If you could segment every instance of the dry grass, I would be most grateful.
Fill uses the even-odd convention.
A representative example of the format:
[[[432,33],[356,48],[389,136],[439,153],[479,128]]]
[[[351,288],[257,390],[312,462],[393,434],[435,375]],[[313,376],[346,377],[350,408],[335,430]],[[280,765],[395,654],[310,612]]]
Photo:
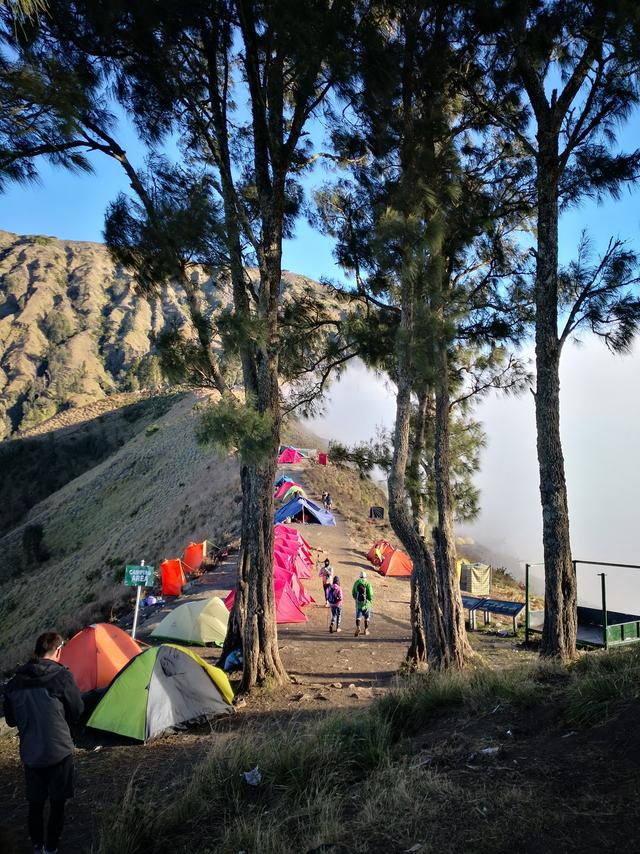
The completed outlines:
[[[537,741],[550,711],[555,709],[552,726],[561,734],[566,725],[570,697],[588,677],[607,667],[636,679],[638,654],[628,651],[601,660],[587,659],[571,671],[547,663],[495,671],[486,669],[408,678],[367,709],[353,714],[331,714],[312,722],[294,721],[259,732],[248,727],[227,741],[220,741],[170,804],[154,811],[156,817],[150,837],[142,838],[140,816],[155,798],[149,791],[143,803],[129,802],[103,829],[100,854],[138,854],[142,852],[266,852],[270,854],[332,850],[334,844],[349,852],[404,851],[419,843],[423,852],[472,850],[482,838],[482,850],[508,850],[528,850],[529,840],[540,838],[540,852],[564,832],[567,813],[579,818],[582,793],[568,786],[559,798],[547,788],[549,774],[558,773],[559,763],[575,761],[570,749],[560,756],[538,757],[545,744]],[[536,721],[531,749],[523,734],[518,755],[532,755],[522,768],[505,758],[484,760],[479,750],[506,730],[506,720],[517,730]],[[245,783],[243,772],[258,766],[263,780],[255,787]],[[614,787],[599,793],[601,809],[606,809],[607,797],[616,798]],[[585,798],[595,797],[586,782]],[[545,738],[553,745],[553,729]]]

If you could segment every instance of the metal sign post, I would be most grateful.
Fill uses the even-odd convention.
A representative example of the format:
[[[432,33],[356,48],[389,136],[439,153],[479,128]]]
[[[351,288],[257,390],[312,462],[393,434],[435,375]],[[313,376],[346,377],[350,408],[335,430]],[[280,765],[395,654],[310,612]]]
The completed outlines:
[[[133,624],[131,637],[135,640],[141,595],[141,588],[153,585],[155,571],[153,566],[147,566],[143,559],[139,565],[127,565],[125,571],[125,576],[124,583],[128,586],[136,586],[137,590]]]
[[[132,630],[132,639],[135,639],[138,619],[140,602],[141,596],[141,585],[137,585],[136,602],[135,604],[134,615]],[[145,562],[143,559],[141,562],[141,566],[145,566]]]

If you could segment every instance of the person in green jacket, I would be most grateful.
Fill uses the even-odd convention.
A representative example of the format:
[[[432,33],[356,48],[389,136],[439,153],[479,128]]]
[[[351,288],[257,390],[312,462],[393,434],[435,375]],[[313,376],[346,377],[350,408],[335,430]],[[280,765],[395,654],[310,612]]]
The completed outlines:
[[[366,577],[366,572],[362,570],[352,589],[352,596],[355,601],[356,609],[356,627],[354,635],[355,637],[359,636],[361,619],[364,619],[364,634],[369,636],[369,621],[370,621],[373,596],[372,588]]]

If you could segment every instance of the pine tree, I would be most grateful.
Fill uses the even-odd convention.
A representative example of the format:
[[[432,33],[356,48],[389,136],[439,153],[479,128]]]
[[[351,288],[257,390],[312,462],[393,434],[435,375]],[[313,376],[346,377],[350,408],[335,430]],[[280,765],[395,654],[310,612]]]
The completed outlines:
[[[559,363],[562,345],[578,319],[600,329],[608,327],[607,341],[612,348],[626,347],[638,321],[637,302],[620,296],[627,292],[625,273],[603,291],[580,274],[564,292],[558,266],[558,211],[587,197],[616,196],[625,182],[636,178],[640,164],[640,150],[628,153],[615,151],[616,130],[639,102],[638,73],[640,66],[640,22],[636,4],[627,2],[536,2],[480,4],[478,17],[487,34],[484,55],[486,76],[477,80],[476,95],[483,111],[512,136],[513,155],[532,165],[534,198],[537,206],[537,238],[535,283],[536,419],[545,570],[545,617],[541,654],[568,660],[576,653],[577,611],[576,576],[571,554],[567,492],[560,429]],[[569,312],[567,324],[561,333],[558,328],[562,311]],[[604,262],[610,273],[623,272],[619,265]],[[571,308],[565,297],[573,291],[575,299]]]

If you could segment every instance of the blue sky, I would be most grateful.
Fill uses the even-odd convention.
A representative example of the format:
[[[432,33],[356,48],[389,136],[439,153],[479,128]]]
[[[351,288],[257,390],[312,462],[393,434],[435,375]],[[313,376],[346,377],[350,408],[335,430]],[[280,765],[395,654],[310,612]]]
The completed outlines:
[[[13,185],[0,199],[0,229],[23,234],[44,234],[72,240],[101,241],[106,207],[120,191],[128,191],[128,183],[121,168],[116,162],[99,153],[91,156],[94,174],[73,174],[61,168],[53,168],[43,161],[40,170],[40,182],[29,186]],[[561,219],[560,248],[561,262],[572,258],[582,228],[588,228],[596,249],[601,249],[611,236],[618,236],[628,241],[640,251],[640,186],[625,189],[620,200],[608,200],[600,205],[589,201],[566,213]],[[301,219],[297,225],[295,240],[285,241],[283,265],[286,269],[317,279],[321,277],[342,277],[332,257],[332,240],[319,234]],[[143,165],[144,151],[136,137],[134,127],[122,118],[117,135],[133,163],[139,167]],[[622,131],[620,140],[623,148],[632,149],[640,140],[640,112],[636,112]],[[328,172],[320,166],[305,183],[310,186],[327,180]]]

